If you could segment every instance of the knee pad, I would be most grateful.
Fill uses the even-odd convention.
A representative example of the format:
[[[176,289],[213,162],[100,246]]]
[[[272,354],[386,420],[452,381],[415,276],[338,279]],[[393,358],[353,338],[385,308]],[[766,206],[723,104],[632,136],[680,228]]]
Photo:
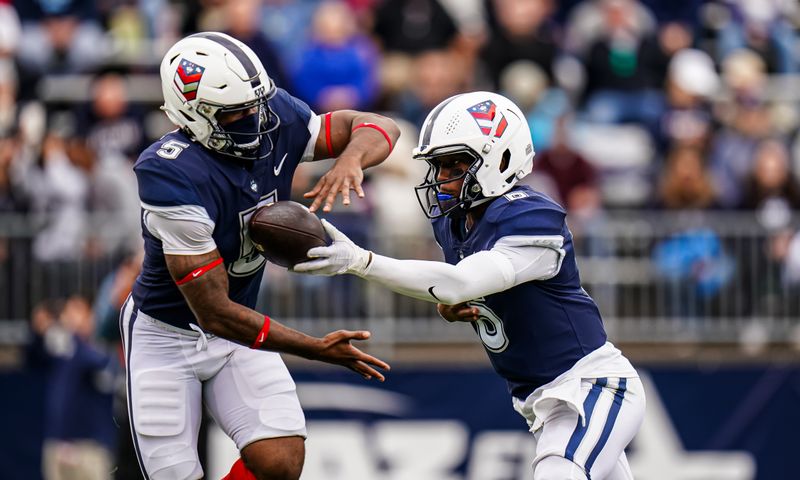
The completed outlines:
[[[552,455],[544,458],[537,462],[534,467],[534,480],[588,480],[582,468],[573,462],[563,457]]]
[[[154,370],[145,370],[131,380],[135,392],[131,398],[131,417],[137,440],[136,449],[150,480],[193,480],[203,477],[203,472],[196,449],[196,439],[187,410],[187,396],[186,385],[175,380],[175,372]]]
[[[194,446],[178,443],[169,443],[163,445],[151,452],[148,456],[143,458],[148,475],[151,480],[195,480],[203,476],[203,471]]]

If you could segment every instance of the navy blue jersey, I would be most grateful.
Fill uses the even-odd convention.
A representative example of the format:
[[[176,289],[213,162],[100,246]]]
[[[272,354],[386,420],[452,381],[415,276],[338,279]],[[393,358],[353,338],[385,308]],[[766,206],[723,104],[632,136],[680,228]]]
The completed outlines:
[[[275,147],[266,159],[258,160],[249,168],[212,152],[193,141],[181,130],[167,134],[143,152],[134,166],[141,202],[154,207],[172,207],[191,206],[204,208],[214,223],[213,237],[228,273],[230,300],[254,308],[265,261],[257,252],[246,234],[247,221],[257,207],[279,200],[289,200],[291,191],[292,177],[310,139],[308,124],[313,113],[305,103],[278,89],[277,95],[268,102],[280,119],[280,128],[269,134]],[[189,323],[197,323],[194,316],[167,269],[161,241],[147,230],[143,219],[149,212],[143,209],[142,226],[145,250],[143,269],[133,288],[133,302],[144,313],[180,328],[189,329]],[[261,148],[269,148],[269,142],[265,141]]]
[[[470,303],[480,309],[480,321],[472,324],[482,341],[495,370],[507,380],[510,392],[517,398],[524,399],[536,388],[549,382],[570,368],[580,359],[606,342],[606,336],[599,311],[593,300],[582,288],[573,249],[571,234],[565,223],[566,212],[551,199],[522,185],[493,201],[480,219],[468,233],[463,229],[463,221],[444,217],[432,220],[434,233],[448,263],[454,264],[473,253],[491,249],[500,238],[510,236],[542,237],[559,235],[564,238],[563,249],[566,253],[559,272],[550,279],[527,282]]]

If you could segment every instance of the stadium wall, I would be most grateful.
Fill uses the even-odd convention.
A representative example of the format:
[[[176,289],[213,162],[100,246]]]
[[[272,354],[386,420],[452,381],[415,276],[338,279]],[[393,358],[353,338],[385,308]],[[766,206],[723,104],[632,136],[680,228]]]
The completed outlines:
[[[486,367],[397,367],[385,384],[366,383],[346,371],[324,368],[292,369],[309,423],[308,451],[303,480],[358,480],[403,479],[482,480],[529,479],[532,442],[523,419],[512,410],[502,380]],[[800,427],[800,411],[796,408],[800,395],[800,364],[736,365],[707,363],[695,366],[654,364],[641,366],[648,397],[648,411],[643,428],[628,451],[631,464],[637,479],[753,480],[794,478],[795,433]],[[0,479],[40,479],[40,447],[42,442],[45,383],[41,373],[31,371],[0,374],[3,434],[0,438]],[[220,478],[237,453],[228,439],[213,426],[209,428],[207,478]]]

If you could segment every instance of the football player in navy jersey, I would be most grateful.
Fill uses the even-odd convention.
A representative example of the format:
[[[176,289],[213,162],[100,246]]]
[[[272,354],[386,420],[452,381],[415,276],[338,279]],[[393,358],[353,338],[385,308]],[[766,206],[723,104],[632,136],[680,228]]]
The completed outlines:
[[[446,262],[393,259],[361,249],[328,222],[323,222],[334,244],[309,250],[312,260],[296,265],[294,271],[326,275],[350,273],[382,284],[397,292],[437,304],[438,311],[447,321],[469,321],[481,340],[495,370],[507,381],[514,408],[526,419],[536,441],[534,479],[632,479],[624,450],[637,432],[644,416],[645,400],[642,385],[629,361],[607,340],[598,307],[581,286],[572,243],[563,208],[544,195],[516,183],[531,172],[534,153],[529,127],[520,109],[504,96],[487,92],[474,92],[453,96],[437,106],[426,118],[414,157],[431,165],[425,182],[416,188],[422,208],[432,221],[435,238],[442,249]]]
[[[300,161],[337,158],[331,168],[305,197],[314,198],[311,209],[330,210],[339,193],[347,205],[351,189],[361,196],[362,169],[379,163],[387,157],[400,132],[392,120],[369,112],[339,111],[317,116],[302,102],[274,85],[256,55],[244,44],[224,34],[209,32],[191,35],[177,42],[164,57],[160,69],[164,103],[162,108],[177,127],[143,152],[134,166],[140,195],[145,256],[142,270],[120,316],[126,356],[129,412],[139,462],[147,480],[203,478],[196,445],[203,405],[236,444],[242,455],[226,479],[298,479],[304,461],[305,420],[290,376],[277,351],[349,367],[367,379],[384,380],[377,368],[388,369],[388,364],[355,348],[350,342],[369,338],[369,331],[336,331],[322,338],[311,337],[286,327],[253,310],[265,261],[248,238],[246,227],[253,212],[262,205],[289,198],[293,174]]]

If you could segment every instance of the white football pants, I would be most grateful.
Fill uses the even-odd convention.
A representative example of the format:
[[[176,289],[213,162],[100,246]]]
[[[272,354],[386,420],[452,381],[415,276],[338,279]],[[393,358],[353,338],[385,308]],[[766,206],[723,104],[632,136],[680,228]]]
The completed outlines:
[[[239,450],[259,439],[292,436],[306,436],[305,419],[295,391],[295,384],[278,353],[253,350],[218,337],[209,336],[199,331],[186,331],[159,321],[137,310],[130,297],[124,305],[120,320],[127,366],[128,407],[134,442],[140,465],[147,480],[196,480],[204,475],[196,452],[203,404],[221,429],[234,440]]]
[[[639,429],[644,417],[645,409],[644,390],[640,379],[634,378],[608,378],[582,379],[580,392],[585,417],[580,417],[577,411],[566,401],[557,401],[543,419],[542,427],[535,431],[536,453],[533,464],[534,480],[627,480],[633,479],[624,451]]]

